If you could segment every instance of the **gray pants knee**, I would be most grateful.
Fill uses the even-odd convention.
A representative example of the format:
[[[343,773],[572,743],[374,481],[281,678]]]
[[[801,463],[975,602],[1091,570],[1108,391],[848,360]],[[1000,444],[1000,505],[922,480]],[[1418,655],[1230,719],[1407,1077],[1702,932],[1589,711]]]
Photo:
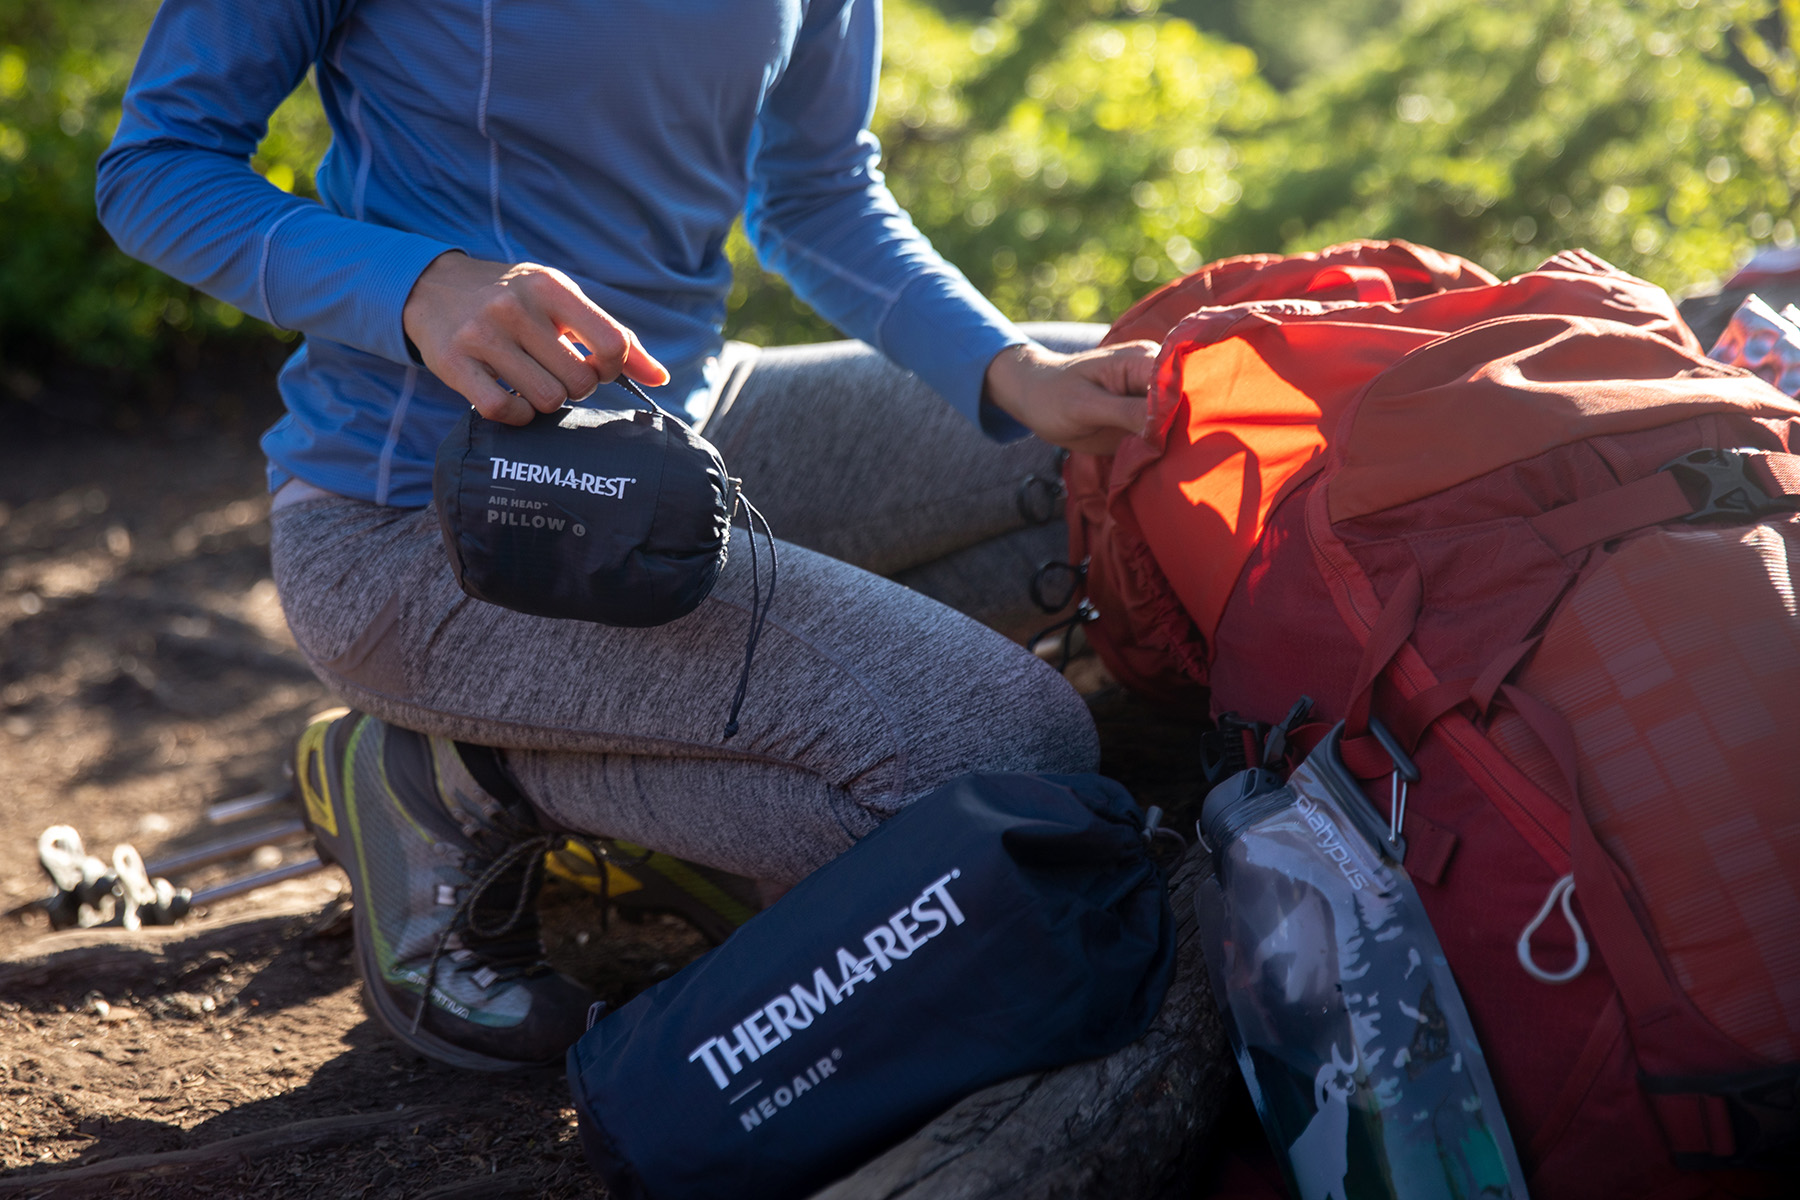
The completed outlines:
[[[467,598],[451,576],[432,514],[329,497],[284,507],[273,515],[275,576],[296,639],[321,676],[352,704],[408,728],[501,747],[526,793],[555,821],[583,832],[629,840],[752,877],[790,883],[846,848],[901,806],[953,776],[972,770],[1078,771],[1093,768],[1098,745],[1083,703],[1057,674],[1007,638],[925,593],[996,621],[1030,621],[1024,591],[1037,558],[1062,556],[1061,524],[1030,525],[1017,502],[1022,480],[1054,471],[1054,451],[1033,440],[997,447],[916,380],[854,342],[760,352],[726,389],[705,428],[781,537],[781,585],[755,660],[736,738],[720,740],[742,656],[751,588],[743,529],[713,595],[692,615],[648,630],[531,617]],[[1063,327],[1038,334],[1050,344],[1092,345],[1097,327]]]

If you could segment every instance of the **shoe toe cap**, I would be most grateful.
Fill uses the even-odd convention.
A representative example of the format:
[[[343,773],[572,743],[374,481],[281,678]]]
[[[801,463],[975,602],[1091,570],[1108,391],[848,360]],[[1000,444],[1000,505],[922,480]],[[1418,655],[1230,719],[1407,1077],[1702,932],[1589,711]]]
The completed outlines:
[[[586,988],[559,972],[547,972],[512,983],[514,994],[503,1008],[519,1012],[518,998],[530,1000],[519,1017],[500,1023],[487,1023],[464,1019],[433,1005],[422,1025],[437,1037],[474,1053],[524,1066],[559,1063],[569,1047],[585,1032],[587,1013],[595,998]]]

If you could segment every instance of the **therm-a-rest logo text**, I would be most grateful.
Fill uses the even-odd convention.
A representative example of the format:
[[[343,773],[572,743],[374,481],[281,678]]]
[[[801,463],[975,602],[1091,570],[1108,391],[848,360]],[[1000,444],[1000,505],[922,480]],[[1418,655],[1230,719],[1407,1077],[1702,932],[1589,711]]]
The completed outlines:
[[[567,468],[556,468],[497,457],[491,457],[494,480],[506,479],[521,482],[552,484],[583,491],[598,496],[623,497],[625,485],[636,482],[635,477],[608,477],[576,472]]]
[[[949,882],[960,877],[960,870],[953,870],[925,887],[916,899],[863,936],[864,957],[841,947],[836,950],[837,979],[823,966],[813,972],[810,986],[798,982],[735,1025],[729,1037],[712,1037],[693,1050],[687,1061],[703,1063],[720,1091],[729,1088],[732,1078],[765,1054],[812,1025],[814,1018],[853,995],[858,984],[872,983],[877,977],[876,968],[884,973],[910,957],[952,925],[959,926],[967,919],[948,891]]]

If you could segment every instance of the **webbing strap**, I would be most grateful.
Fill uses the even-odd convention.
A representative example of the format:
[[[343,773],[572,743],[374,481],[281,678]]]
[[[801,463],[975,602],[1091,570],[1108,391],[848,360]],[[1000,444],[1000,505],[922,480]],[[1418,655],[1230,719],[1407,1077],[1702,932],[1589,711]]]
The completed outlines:
[[[1381,268],[1365,265],[1334,265],[1318,271],[1305,290],[1307,294],[1344,289],[1353,290],[1357,303],[1392,303],[1398,298],[1391,276]]]
[[[1706,451],[1683,457],[1662,470],[1631,483],[1566,504],[1531,518],[1529,524],[1552,549],[1563,556],[1639,529],[1701,514],[1754,517],[1765,512],[1791,511],[1800,499],[1800,456],[1774,452]],[[1754,498],[1744,492],[1744,484],[1752,484],[1764,494]]]
[[[1548,1114],[1533,1133],[1528,1152],[1530,1158],[1539,1164],[1549,1154],[1587,1098],[1595,1080],[1625,1033],[1625,1018],[1616,993],[1609,995],[1586,1041],[1566,1074],[1565,1081],[1553,1100]]]
[[[1372,733],[1355,737],[1341,737],[1338,746],[1339,756],[1346,769],[1359,780],[1385,779],[1395,772],[1394,760]]]
[[[1620,536],[1637,529],[1690,516],[1696,507],[1672,474],[1658,472],[1634,482],[1566,504],[1530,519],[1529,524],[1557,554],[1569,555],[1585,547]]]
[[[1346,709],[1346,737],[1353,737],[1368,732],[1373,684],[1409,638],[1416,623],[1423,599],[1422,572],[1414,565],[1401,579],[1371,629],[1361,659]]]
[[[1524,659],[1540,643],[1542,634],[1523,640],[1495,657],[1472,683],[1469,694],[1479,710],[1485,714],[1491,706],[1495,695],[1506,682]]]
[[[1398,709],[1389,723],[1389,727],[1408,753],[1413,753],[1432,724],[1470,698],[1473,680],[1463,679],[1440,681],[1414,696]]]
[[[1770,453],[1749,456],[1748,467],[1751,476],[1760,487],[1771,496],[1800,497],[1800,456]]]

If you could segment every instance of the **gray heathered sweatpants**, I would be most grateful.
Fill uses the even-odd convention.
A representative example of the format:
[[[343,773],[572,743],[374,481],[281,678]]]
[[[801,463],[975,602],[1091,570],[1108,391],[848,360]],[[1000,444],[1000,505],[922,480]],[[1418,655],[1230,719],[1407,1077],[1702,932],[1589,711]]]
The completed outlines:
[[[1034,438],[1002,447],[983,437],[922,383],[858,342],[748,352],[734,367],[703,428],[778,534],[781,582],[755,657],[736,738],[720,740],[745,648],[751,583],[745,530],[735,529],[729,562],[711,596],[693,614],[657,628],[630,629],[528,616],[466,597],[451,576],[433,513],[325,496],[278,507],[272,518],[274,576],[295,638],[319,676],[348,703],[403,727],[504,748],[508,765],[536,806],[562,827],[634,842],[754,878],[789,884],[836,855],[901,807],[949,778],[971,770],[1081,771],[1094,768],[1098,741],[1082,700],[1056,672],[1004,636],[1049,620],[1030,608],[1025,589],[1038,563],[1067,554],[1062,522],[1033,526],[1022,517],[1017,494],[1027,475],[1055,478],[1054,451]],[[1044,344],[1071,350],[1094,345],[1100,326],[1031,326]]]

